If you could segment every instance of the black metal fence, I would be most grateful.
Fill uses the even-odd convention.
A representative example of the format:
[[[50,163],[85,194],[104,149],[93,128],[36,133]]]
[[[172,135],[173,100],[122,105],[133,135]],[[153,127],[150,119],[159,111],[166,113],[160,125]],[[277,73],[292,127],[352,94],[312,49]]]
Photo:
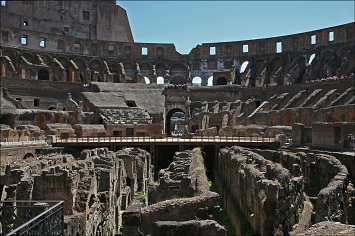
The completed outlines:
[[[0,202],[0,216],[1,230],[0,235],[38,235],[55,236],[64,235],[64,201],[20,201],[22,200],[16,201],[6,200]]]

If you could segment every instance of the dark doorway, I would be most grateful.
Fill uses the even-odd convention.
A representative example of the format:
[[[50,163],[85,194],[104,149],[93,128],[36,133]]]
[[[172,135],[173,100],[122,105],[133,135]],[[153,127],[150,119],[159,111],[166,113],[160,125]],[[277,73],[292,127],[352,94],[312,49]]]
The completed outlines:
[[[129,137],[133,137],[134,133],[134,129],[132,128],[126,128],[126,136]]]
[[[173,130],[174,132],[176,128],[176,132],[179,131],[180,133],[183,132],[183,127],[185,124],[185,114],[182,110],[178,108],[174,108],[167,113],[166,117],[165,132],[167,135],[171,135]]]
[[[49,73],[46,69],[42,69],[38,71],[38,80],[49,80]]]
[[[224,77],[219,77],[217,80],[217,85],[226,85],[227,83],[227,79]]]

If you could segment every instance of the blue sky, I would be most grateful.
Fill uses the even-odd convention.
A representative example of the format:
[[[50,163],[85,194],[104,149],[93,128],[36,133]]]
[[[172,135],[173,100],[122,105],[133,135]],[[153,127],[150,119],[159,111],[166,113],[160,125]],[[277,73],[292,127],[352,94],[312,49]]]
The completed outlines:
[[[354,22],[354,1],[234,1],[117,1],[118,5],[125,9],[127,12],[135,42],[160,43],[174,43],[178,52],[183,54],[187,54],[195,47],[199,44],[206,43],[248,40],[248,39],[273,37],[298,33]]]

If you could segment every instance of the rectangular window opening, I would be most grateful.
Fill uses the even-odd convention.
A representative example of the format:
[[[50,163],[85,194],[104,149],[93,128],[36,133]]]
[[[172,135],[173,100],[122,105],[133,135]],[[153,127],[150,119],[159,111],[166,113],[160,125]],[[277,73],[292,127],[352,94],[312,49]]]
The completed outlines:
[[[67,26],[65,26],[64,29],[65,32],[69,32],[69,27]]]
[[[330,41],[334,41],[334,32],[332,31],[330,32],[329,33],[329,38],[328,36],[329,40]]]
[[[142,55],[147,55],[148,53],[148,48],[144,47],[142,47]]]
[[[281,53],[282,51],[282,42],[277,42],[276,45],[276,53]]]
[[[90,12],[88,11],[83,11],[83,19],[86,20],[90,20]]]
[[[210,55],[216,55],[216,47],[210,47]]]
[[[113,131],[113,136],[120,137],[122,136],[122,131]]]
[[[114,46],[113,45],[109,45],[108,47],[108,51],[109,55],[113,55],[114,53]]]
[[[8,36],[8,32],[4,31],[2,31],[2,42],[8,42],[9,40]]]
[[[311,44],[316,44],[316,35],[312,35],[311,38]]]
[[[246,44],[247,45],[243,45],[243,53],[248,53],[248,45]]]
[[[24,21],[23,24],[23,26],[28,26],[28,24],[29,26],[28,21]]]
[[[61,50],[64,50],[65,46],[65,44],[63,40],[58,40],[58,44],[57,48]]]
[[[22,35],[21,38],[21,44],[23,45],[27,45],[28,43],[28,36],[26,35]]]
[[[80,53],[81,51],[81,47],[80,43],[74,43],[73,49],[74,53]]]
[[[44,38],[40,38],[39,46],[42,48],[44,48],[46,45],[46,39]]]
[[[1,6],[5,7],[6,5],[7,7],[7,1],[3,0],[2,2],[1,0]]]
[[[34,106],[36,107],[40,106],[39,105],[40,100],[38,99],[34,99]]]

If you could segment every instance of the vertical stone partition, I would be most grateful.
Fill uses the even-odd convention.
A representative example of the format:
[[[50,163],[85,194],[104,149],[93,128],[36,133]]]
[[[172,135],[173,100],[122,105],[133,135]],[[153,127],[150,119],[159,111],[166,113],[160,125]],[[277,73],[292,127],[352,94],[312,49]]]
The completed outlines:
[[[221,209],[218,205],[219,194],[209,191],[208,180],[206,174],[203,157],[199,147],[189,151],[177,152],[168,168],[162,169],[159,173],[159,184],[152,184],[149,188],[149,205],[145,207],[134,205],[130,206],[123,214],[123,235],[136,235],[140,234],[145,235],[226,235],[226,229],[222,226]]]
[[[226,148],[220,150],[218,161],[218,169],[215,175],[215,181],[221,195],[223,204],[231,220],[231,224],[235,227],[235,233],[238,235],[246,233],[241,230],[248,231],[248,223],[251,227],[253,232],[260,235],[278,235],[286,234],[292,230],[294,225],[298,222],[300,215],[303,209],[303,203],[304,199],[303,194],[303,176],[293,177],[289,171],[277,163],[274,163],[253,152],[238,147]]]

